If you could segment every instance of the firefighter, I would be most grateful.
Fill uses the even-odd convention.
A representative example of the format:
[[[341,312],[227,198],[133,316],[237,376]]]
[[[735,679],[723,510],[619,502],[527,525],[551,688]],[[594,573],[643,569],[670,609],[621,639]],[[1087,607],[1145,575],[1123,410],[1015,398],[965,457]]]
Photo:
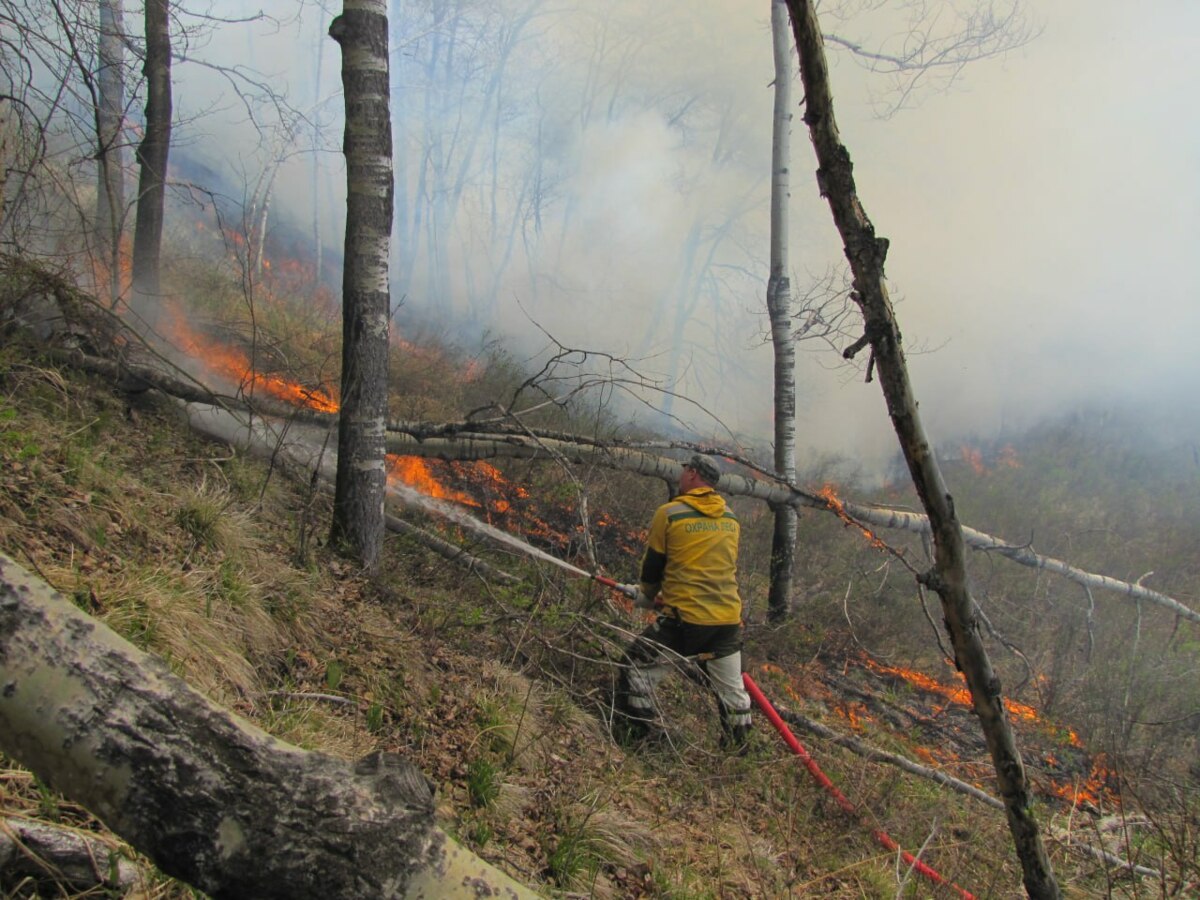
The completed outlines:
[[[684,466],[677,496],[656,510],[651,523],[638,583],[624,586],[636,596],[635,605],[657,610],[657,621],[629,645],[623,659],[617,699],[617,736],[633,743],[663,736],[655,701],[655,688],[679,656],[697,663],[718,702],[723,748],[744,752],[749,737],[751,701],[741,678],[742,606],[736,580],[740,523],[716,489],[721,471],[710,457],[695,453]]]

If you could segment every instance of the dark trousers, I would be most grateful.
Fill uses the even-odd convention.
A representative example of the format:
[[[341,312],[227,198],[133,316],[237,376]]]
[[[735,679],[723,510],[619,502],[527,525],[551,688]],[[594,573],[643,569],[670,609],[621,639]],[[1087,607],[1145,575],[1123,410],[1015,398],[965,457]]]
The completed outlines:
[[[692,663],[697,664],[703,681],[717,697],[724,732],[742,739],[749,727],[751,701],[741,681],[741,659],[742,629],[740,624],[722,625],[700,625],[684,622],[674,617],[660,616],[654,625],[631,643],[624,656],[617,700],[617,712],[623,715],[631,731],[644,733],[657,726],[658,710],[655,697],[657,685],[672,667],[688,669]]]

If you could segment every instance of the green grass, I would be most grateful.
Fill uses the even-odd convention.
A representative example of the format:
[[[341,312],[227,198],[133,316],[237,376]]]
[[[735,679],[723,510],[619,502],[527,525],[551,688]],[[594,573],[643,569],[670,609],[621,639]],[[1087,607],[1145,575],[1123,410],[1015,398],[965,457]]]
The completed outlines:
[[[498,797],[500,790],[500,769],[490,760],[483,756],[472,759],[467,768],[466,779],[467,792],[471,803],[474,807],[484,808],[492,806]]]

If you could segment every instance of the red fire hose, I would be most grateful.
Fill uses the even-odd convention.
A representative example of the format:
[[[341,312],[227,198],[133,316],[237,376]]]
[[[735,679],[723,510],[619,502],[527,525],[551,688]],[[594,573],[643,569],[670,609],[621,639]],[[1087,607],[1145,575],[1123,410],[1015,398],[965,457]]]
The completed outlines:
[[[795,754],[799,757],[816,782],[830,794],[844,812],[857,818],[857,811],[853,805],[825,774],[797,739],[748,673],[743,673],[744,684],[751,697]],[[975,896],[947,879],[935,870],[909,853],[901,850],[895,840],[880,828],[873,828],[870,833],[884,848],[892,852],[899,852],[904,862],[931,882],[947,887],[966,900],[975,900]]]

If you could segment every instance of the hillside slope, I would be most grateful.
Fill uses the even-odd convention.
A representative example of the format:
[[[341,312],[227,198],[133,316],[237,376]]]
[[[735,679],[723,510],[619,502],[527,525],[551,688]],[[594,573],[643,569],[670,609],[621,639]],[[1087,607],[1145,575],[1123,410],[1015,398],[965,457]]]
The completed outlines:
[[[605,726],[621,644],[635,623],[614,610],[595,587],[507,550],[471,547],[522,579],[516,586],[488,584],[405,537],[389,536],[383,572],[365,579],[324,547],[329,500],[306,483],[189,433],[175,403],[153,392],[131,394],[41,360],[12,341],[0,355],[0,547],[139,646],[164,657],[178,673],[206,694],[285,740],[352,758],[380,748],[406,754],[438,784],[441,822],[476,852],[549,895],[615,897],[929,896],[939,890],[918,879],[871,837],[878,828],[978,897],[1019,896],[1020,878],[1000,812],[817,738],[810,746],[821,765],[857,807],[859,820],[849,816],[809,776],[760,717],[750,754],[738,758],[720,753],[712,703],[682,676],[667,682],[671,742],[651,750],[627,752],[612,741]],[[780,630],[751,626],[746,665],[773,700],[872,744],[930,762],[988,789],[991,780],[970,720],[947,698],[871,665],[850,637],[800,621]],[[0,778],[0,812],[104,834],[102,824],[13,765]],[[1055,861],[1071,896],[1144,894],[1055,843]],[[1042,746],[1030,758],[1072,780],[1090,775],[1063,729],[1040,723],[1025,735]],[[193,896],[140,860],[143,897]],[[30,879],[4,885],[9,896],[70,895],[51,878],[39,888]],[[1050,799],[1042,814],[1057,828],[1071,827],[1073,810]],[[428,522],[450,540],[467,540],[452,528]]]

